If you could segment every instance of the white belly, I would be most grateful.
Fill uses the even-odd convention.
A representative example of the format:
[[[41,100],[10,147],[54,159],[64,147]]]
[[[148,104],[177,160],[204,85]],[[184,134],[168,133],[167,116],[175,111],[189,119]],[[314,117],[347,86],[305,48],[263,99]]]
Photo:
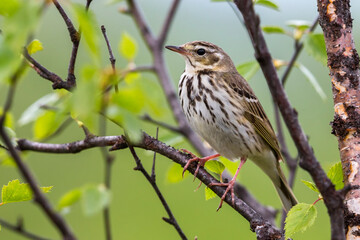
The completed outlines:
[[[179,84],[182,85],[182,89],[179,93],[181,104],[188,121],[195,132],[196,132],[206,141],[211,145],[213,149],[226,158],[233,160],[242,157],[248,157],[260,155],[260,150],[257,146],[257,142],[262,141],[261,139],[250,137],[254,135],[253,130],[248,122],[242,115],[242,110],[230,104],[227,100],[229,97],[228,93],[223,89],[211,92],[197,89],[199,79],[196,77],[185,77],[185,72],[182,76]],[[201,84],[203,88],[213,89],[210,84],[206,75],[201,75]],[[244,125],[240,125],[237,120],[245,123]],[[218,102],[221,100],[222,104]],[[227,115],[223,112],[226,111]]]

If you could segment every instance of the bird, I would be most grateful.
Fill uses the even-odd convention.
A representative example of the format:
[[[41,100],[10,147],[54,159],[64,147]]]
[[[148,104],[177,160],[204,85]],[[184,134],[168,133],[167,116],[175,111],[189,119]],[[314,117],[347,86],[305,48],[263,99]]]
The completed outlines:
[[[200,167],[203,167],[206,161],[222,156],[232,161],[240,159],[240,164],[232,179],[228,182],[211,183],[207,187],[216,186],[227,187],[221,199],[220,204],[217,210],[221,208],[227,193],[231,192],[232,202],[234,206],[234,186],[240,170],[249,157],[271,180],[281,200],[284,210],[288,212],[298,202],[287,181],[281,169],[280,163],[283,159],[277,138],[269,120],[259,100],[248,83],[238,72],[233,62],[223,49],[214,44],[204,41],[192,41],[179,46],[168,45],[164,47],[179,54],[185,59],[185,70],[180,78],[178,94],[182,109],[191,128],[207,142],[218,153],[213,155],[201,158],[188,151],[193,157],[184,167],[183,174],[192,162],[198,162],[197,168],[194,175],[196,175]]]

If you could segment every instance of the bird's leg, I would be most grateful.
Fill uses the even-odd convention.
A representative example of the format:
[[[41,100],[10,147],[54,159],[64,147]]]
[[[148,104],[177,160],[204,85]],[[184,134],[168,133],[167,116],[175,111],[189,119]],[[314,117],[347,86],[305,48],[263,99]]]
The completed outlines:
[[[222,205],[227,193],[230,191],[231,193],[233,207],[235,205],[234,194],[234,186],[237,177],[241,168],[246,161],[246,157],[242,157],[238,168],[230,182],[226,183],[211,183],[207,186],[209,187],[214,186],[225,186],[227,187],[222,197],[219,205],[217,209],[217,212],[222,206]]]
[[[209,156],[201,158],[198,157],[189,151],[184,149],[180,149],[184,152],[190,154],[193,158],[189,160],[188,161],[184,167],[182,174],[183,178],[184,176],[184,174],[187,169],[192,162],[197,161],[198,163],[197,167],[194,174],[194,181],[196,177],[199,170],[201,166],[204,166],[207,161],[218,157],[220,156],[220,154],[216,154]]]

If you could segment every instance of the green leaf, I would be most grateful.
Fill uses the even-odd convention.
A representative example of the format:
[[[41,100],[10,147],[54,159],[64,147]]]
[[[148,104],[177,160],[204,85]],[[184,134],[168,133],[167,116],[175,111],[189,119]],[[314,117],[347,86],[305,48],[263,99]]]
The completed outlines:
[[[28,44],[27,49],[27,50],[30,55],[39,51],[43,50],[43,48],[42,44],[38,39],[34,39],[33,41]]]
[[[318,193],[320,193],[320,192],[314,183],[310,182],[311,181],[301,180],[308,188]]]
[[[262,29],[264,32],[269,33],[274,33],[285,34],[286,32],[282,27],[276,26],[263,26]]]
[[[329,170],[327,174],[327,175],[332,182],[335,186],[335,189],[338,190],[342,189],[344,186],[343,178],[343,174],[341,162],[337,162],[339,163],[334,164]]]
[[[80,200],[80,199],[82,195],[82,190],[80,189],[74,189],[64,194],[59,201],[57,206],[58,210],[62,210],[64,208],[71,206]]]
[[[5,1],[1,1],[0,8],[0,14],[5,15],[1,19],[0,52],[0,81],[4,83],[9,83],[9,78],[18,68],[22,61],[21,50],[26,44],[27,39],[31,32],[33,32],[38,25],[38,19],[42,16],[39,13],[43,3],[40,1],[12,0],[7,0]]]
[[[258,62],[256,61],[252,61],[250,62],[246,62],[237,66],[237,70],[246,80],[250,80],[260,68]]]
[[[183,169],[181,165],[176,163],[173,163],[168,170],[166,174],[166,181],[170,183],[176,183],[182,181],[182,173]],[[185,175],[187,172],[186,170]]]
[[[106,189],[104,185],[90,185],[86,187],[85,187],[83,191],[82,198],[82,204],[84,212],[87,215],[92,215],[97,213],[100,211],[109,204],[110,200],[110,192]]]
[[[11,15],[16,12],[21,5],[20,1],[18,0],[5,0],[7,1],[3,1],[0,6],[0,15],[4,16],[8,16]]]
[[[291,20],[286,22],[287,26],[300,30],[304,30],[308,29],[311,25],[312,24],[308,21],[302,20]]]
[[[63,115],[53,111],[47,111],[41,116],[36,120],[33,129],[33,133],[35,138],[38,139],[43,139],[50,136],[54,133],[55,133],[61,124],[64,117]]]
[[[314,75],[312,74],[310,70],[303,65],[299,63],[297,63],[295,64],[304,75],[309,82],[321,98],[324,101],[328,100],[327,99],[327,97],[325,93],[318,82]]]
[[[261,5],[275,10],[279,10],[279,9],[278,5],[273,2],[274,1],[266,0],[255,0],[254,4],[257,5]]]
[[[326,47],[324,38],[323,34],[319,34],[311,33],[312,34],[308,34],[304,42],[305,49],[309,55],[313,57],[324,65],[326,66],[327,62],[327,58]]]
[[[51,106],[56,102],[58,101],[59,97],[60,96],[56,93],[52,93],[44,96],[39,99],[35,102],[30,105],[22,114],[19,120],[18,119],[18,124],[21,126],[25,125],[37,119],[44,111],[41,107],[46,106]]]
[[[206,187],[205,188],[205,199],[208,200],[216,197],[217,196],[215,192],[213,192],[210,188]]]
[[[225,166],[228,171],[233,175],[234,175],[239,165],[240,161],[234,161],[236,162],[231,161],[224,157],[220,156],[219,159]]]
[[[205,167],[209,170],[217,174],[221,175],[224,170],[225,170],[225,166],[222,162],[215,160],[210,160],[205,163]]]
[[[285,222],[285,239],[287,239],[294,235],[295,233],[299,232],[303,232],[309,227],[313,224],[317,216],[317,210],[315,206],[311,204],[301,203],[300,203],[291,208],[291,209],[288,213]]]
[[[137,44],[134,38],[133,38],[126,32],[122,34],[122,36],[121,40],[119,44],[119,48],[120,54],[130,61],[134,59],[136,55],[137,51]]]
[[[32,199],[33,195],[28,183],[19,183],[21,182],[17,179],[15,180],[11,181],[7,184],[9,185],[4,185],[2,188],[2,204],[4,204],[14,202],[28,201]],[[49,187],[41,187],[40,189],[45,193],[51,192],[52,186]]]

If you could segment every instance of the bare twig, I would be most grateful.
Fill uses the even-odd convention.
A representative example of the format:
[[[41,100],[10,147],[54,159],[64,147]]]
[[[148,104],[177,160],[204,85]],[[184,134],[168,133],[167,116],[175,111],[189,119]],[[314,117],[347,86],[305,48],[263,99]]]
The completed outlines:
[[[175,127],[169,124],[162,122],[158,121],[154,119],[150,116],[148,114],[144,114],[141,118],[141,119],[149,122],[164,128],[177,133],[182,133],[180,129],[177,127]]]
[[[45,238],[37,235],[30,232],[29,232],[22,227],[24,226],[19,225],[15,225],[8,222],[2,219],[0,219],[0,225],[4,228],[8,229],[17,233],[26,238],[36,240],[50,240],[47,238]]]
[[[157,42],[160,48],[162,48],[166,39],[167,36],[172,22],[177,9],[180,2],[180,0],[174,0],[171,5],[170,9],[166,18],[164,21],[162,29],[158,38]]]
[[[272,58],[259,25],[260,21],[254,10],[252,0],[234,0],[235,3],[244,17],[244,21],[255,50],[255,55],[261,67],[270,89],[273,98],[276,102],[280,109],[284,120],[294,141],[300,155],[300,166],[309,172],[323,197],[328,210],[331,221],[332,237],[334,239],[343,239],[344,233],[343,213],[342,209],[343,205],[342,200],[342,196],[337,192],[316,158],[304,132],[301,127],[298,120],[297,113],[292,107],[277,75],[276,70],[272,62]]]
[[[101,27],[101,28],[104,38],[106,42],[109,54],[109,59],[113,70],[115,73],[115,67],[116,59],[114,58],[110,43],[109,42],[106,32],[106,29],[103,24]]]
[[[152,169],[151,174],[151,178],[155,183],[156,179],[155,169],[156,157],[156,152],[154,152],[153,159]],[[156,134],[156,138],[154,139],[158,140],[159,127],[157,127]]]
[[[161,192],[156,183],[155,179],[152,178],[145,169],[142,164],[141,161],[137,155],[134,148],[128,142],[129,149],[132,154],[137,166],[133,169],[140,171],[151,185],[155,191],[162,204],[166,211],[168,215],[168,218],[163,218],[163,220],[170,224],[175,228],[182,240],[187,240],[187,238],[182,230],[178,224],[169,206]]]

